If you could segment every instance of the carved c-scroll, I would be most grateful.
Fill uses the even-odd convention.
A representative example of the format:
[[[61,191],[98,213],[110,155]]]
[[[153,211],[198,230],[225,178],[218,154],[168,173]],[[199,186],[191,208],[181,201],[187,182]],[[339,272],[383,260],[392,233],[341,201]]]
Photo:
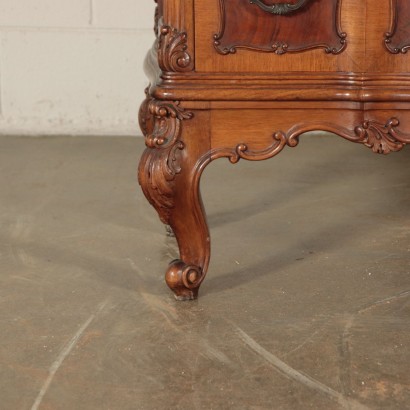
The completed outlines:
[[[235,164],[241,159],[253,161],[257,161],[269,159],[277,155],[284,149],[286,145],[290,147],[296,147],[299,142],[299,138],[303,133],[320,130],[336,134],[349,141],[362,144],[371,149],[374,153],[383,154],[400,151],[408,144],[410,144],[410,134],[404,134],[398,130],[400,123],[399,119],[392,117],[385,124],[372,120],[366,120],[352,131],[348,129],[331,124],[322,123],[297,125],[293,127],[286,133],[282,131],[276,132],[273,136],[274,141],[267,149],[256,151],[249,150],[246,144],[242,143],[233,148],[217,148],[213,150],[208,158],[212,160],[224,157],[228,158],[231,163]]]
[[[168,25],[162,25],[158,30],[158,62],[161,69],[167,72],[187,72],[193,70],[194,64],[192,57],[188,51],[187,38],[187,32],[180,32],[179,30]]]
[[[408,20],[410,16],[410,6],[407,0],[390,0],[391,20],[390,26],[388,32],[385,33],[384,38],[384,42],[387,50],[393,54],[406,54],[410,49],[410,31],[408,27]]]
[[[400,122],[397,118],[393,117],[388,120],[384,124],[374,120],[366,120],[352,131],[345,128],[336,126],[332,124],[311,124],[307,126],[296,126],[287,133],[287,145],[293,147],[297,145],[299,136],[303,133],[316,130],[320,130],[330,132],[340,136],[345,139],[356,143],[360,143],[371,149],[374,153],[387,155],[392,152],[396,152],[401,150],[408,144],[410,144],[410,135],[402,133],[398,129]]]
[[[163,223],[169,224],[169,220],[170,212],[174,206],[174,195],[173,184],[176,177],[181,171],[180,160],[181,151],[184,149],[184,143],[179,140],[181,133],[182,121],[193,118],[193,113],[185,111],[178,102],[158,101],[148,97],[141,106],[139,115],[140,125],[145,137],[145,141],[147,148],[144,152],[140,162],[138,176],[139,182],[145,195],[149,201],[157,211]]]
[[[243,143],[239,144],[234,148],[217,148],[211,151],[211,153],[209,156],[210,160],[213,160],[224,157],[227,157],[231,163],[236,164],[241,159],[252,161],[257,161],[269,159],[277,155],[283,150],[287,143],[287,137],[285,133],[281,132],[276,132],[273,136],[274,142],[267,148],[263,150],[255,151],[249,149],[247,145]]]

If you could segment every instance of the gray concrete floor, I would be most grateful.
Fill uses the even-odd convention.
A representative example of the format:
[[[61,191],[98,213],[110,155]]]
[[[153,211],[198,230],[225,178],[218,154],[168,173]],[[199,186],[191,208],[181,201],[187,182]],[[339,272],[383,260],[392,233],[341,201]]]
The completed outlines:
[[[212,237],[212,263],[198,301],[177,303],[162,280],[167,263],[177,256],[174,239],[166,237],[164,228],[136,185],[135,170],[144,145],[142,139],[122,138],[0,138],[0,409],[401,409],[410,409],[410,348],[410,188],[409,171],[410,149],[387,157],[376,156],[369,150],[334,136],[305,136],[298,148],[288,149],[270,162],[232,164],[222,159],[208,167],[202,183]]]

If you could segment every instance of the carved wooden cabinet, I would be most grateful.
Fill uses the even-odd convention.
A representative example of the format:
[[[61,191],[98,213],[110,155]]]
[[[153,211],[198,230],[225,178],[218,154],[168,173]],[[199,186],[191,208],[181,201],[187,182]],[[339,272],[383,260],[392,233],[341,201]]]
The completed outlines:
[[[210,255],[210,238],[199,190],[200,177],[205,167],[215,159],[226,157],[234,164],[241,159],[255,161],[271,158],[287,147],[295,147],[303,133],[314,130],[330,131],[350,141],[362,144],[377,153],[386,154],[400,150],[410,142],[410,52],[410,2],[405,0],[290,0],[286,3],[275,0],[157,0],[155,23],[156,41],[144,64],[152,85],[146,90],[147,97],[140,110],[140,121],[147,147],[140,161],[139,180],[145,195],[158,212],[162,221],[172,227],[179,245],[180,259],[171,262],[166,272],[166,281],[178,299],[194,299],[207,271]]]

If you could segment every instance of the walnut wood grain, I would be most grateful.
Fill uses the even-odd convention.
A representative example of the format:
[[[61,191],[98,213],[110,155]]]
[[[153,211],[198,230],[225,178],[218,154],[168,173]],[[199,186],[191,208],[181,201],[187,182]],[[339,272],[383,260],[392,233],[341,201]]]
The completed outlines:
[[[199,190],[199,182],[204,168],[209,162],[209,137],[203,124],[209,123],[208,113],[201,112],[195,113],[187,111],[177,102],[158,101],[148,96],[140,108],[140,124],[144,134],[147,148],[141,157],[138,173],[139,182],[146,197],[157,211],[162,222],[172,228],[179,245],[180,259],[171,262],[165,276],[167,284],[173,291],[178,300],[196,299],[199,288],[206,275],[210,256],[210,242],[208,229]]]
[[[195,5],[195,19],[201,23],[195,25],[196,37],[196,64],[198,71],[214,73],[221,72],[272,73],[272,71],[293,72],[305,71],[350,72],[359,71],[365,60],[362,48],[365,33],[362,16],[366,14],[366,5],[363,1],[351,0],[341,0],[340,9],[340,24],[336,25],[339,19],[334,0],[328,1],[314,0],[311,5],[306,5],[306,10],[291,16],[270,16],[260,11],[261,15],[257,14],[259,20],[263,19],[264,24],[258,26],[252,4],[249,11],[247,1],[239,3],[244,5],[234,14],[238,22],[230,28],[230,39],[220,45],[220,49],[228,48],[235,37],[251,46],[258,46],[262,41],[264,50],[256,55],[254,49],[240,48],[236,53],[225,55],[219,54],[210,40],[210,36],[221,32],[222,12],[220,8],[220,0],[196,0]],[[338,33],[338,25],[340,25],[340,33],[344,32],[347,36],[346,50],[338,54],[326,54],[323,48],[310,49],[301,53],[293,53],[287,52],[281,55],[266,51],[276,40],[288,44],[291,49],[299,49],[317,42],[321,44],[325,43],[341,51],[341,39]],[[276,33],[272,33],[273,27],[266,29],[268,18],[286,22],[279,24],[280,38],[276,38]],[[324,4],[327,20],[323,21],[315,17],[321,15],[321,8]],[[310,26],[294,24],[295,19],[304,21]],[[227,5],[231,5],[231,0],[224,0]],[[309,39],[311,30],[314,38]],[[387,27],[385,23],[383,30],[383,34]],[[315,13],[310,11],[314,7]],[[272,42],[269,37],[273,38]]]
[[[396,54],[400,53],[405,54],[410,50],[410,28],[409,24],[410,18],[410,3],[406,0],[391,0],[391,21],[389,30],[385,35],[385,44],[387,48],[392,54]]]
[[[239,160],[260,161],[275,157],[285,149],[297,147],[300,137],[309,131],[323,130],[363,146],[377,154],[390,154],[401,150],[410,143],[410,42],[410,3],[406,0],[379,0],[376,8],[373,0],[312,0],[301,3],[289,0],[296,10],[288,15],[274,15],[266,11],[278,1],[262,0],[267,7],[259,7],[248,0],[158,0],[155,21],[156,42],[146,57],[145,69],[151,84],[147,90],[147,97],[140,109],[140,121],[147,147],[140,161],[138,176],[143,193],[157,211],[162,222],[171,226],[179,246],[179,259],[171,262],[166,271],[166,281],[178,300],[195,299],[207,272],[210,258],[210,237],[200,193],[200,178],[206,166],[216,159],[226,158],[235,165]]]
[[[347,42],[346,36],[341,27],[341,0],[330,0],[326,2],[311,1],[303,7],[286,3],[281,3],[281,10],[294,8],[293,13],[278,13],[274,15],[265,12],[270,8],[255,8],[252,2],[244,2],[240,0],[220,0],[220,28],[218,33],[214,35],[214,45],[217,52],[223,55],[237,53],[240,48],[258,51],[270,52],[280,55],[287,53],[297,53],[315,49],[323,49],[326,53],[339,54],[346,48]],[[257,30],[263,25],[264,30]]]

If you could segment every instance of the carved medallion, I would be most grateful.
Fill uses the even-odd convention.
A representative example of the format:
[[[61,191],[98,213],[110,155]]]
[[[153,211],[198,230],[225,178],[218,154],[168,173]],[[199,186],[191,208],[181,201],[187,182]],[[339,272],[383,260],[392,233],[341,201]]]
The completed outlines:
[[[214,36],[214,46],[219,53],[224,55],[234,53],[240,48],[273,53],[280,55],[291,52],[301,52],[309,50],[322,48],[326,53],[333,54],[341,53],[346,47],[346,33],[342,32],[340,19],[341,7],[341,0],[327,0],[323,2],[308,0],[301,0],[291,3],[268,2],[264,0],[219,0],[221,21],[219,33]]]
[[[407,0],[391,0],[391,22],[389,30],[385,35],[385,44],[388,50],[393,54],[406,53],[410,48],[410,2]]]

